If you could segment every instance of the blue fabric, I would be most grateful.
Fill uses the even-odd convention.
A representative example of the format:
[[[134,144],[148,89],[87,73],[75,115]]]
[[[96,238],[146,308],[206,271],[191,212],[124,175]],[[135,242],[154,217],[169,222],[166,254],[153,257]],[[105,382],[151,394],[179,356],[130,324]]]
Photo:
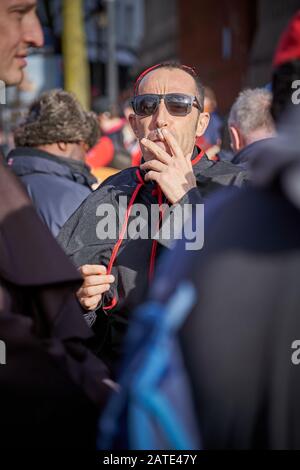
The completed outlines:
[[[66,164],[62,163],[50,158],[48,153],[32,149],[15,149],[8,157],[9,164],[16,175],[20,177],[38,213],[42,219],[48,226],[54,236],[57,236],[61,228],[64,224],[91,192],[90,188],[85,177],[78,172],[78,174]]]
[[[212,145],[214,145],[218,144],[222,137],[222,130],[223,124],[222,120],[216,112],[214,112],[210,114],[210,120],[207,128],[204,134],[204,138]]]
[[[179,286],[175,294],[171,297],[166,305],[155,302],[148,302],[138,310],[128,338],[128,354],[123,367],[123,373],[120,381],[121,385],[121,393],[110,401],[101,421],[98,448],[107,449],[115,448],[115,442],[120,441],[130,449],[138,450],[171,449],[183,450],[188,449],[200,449],[201,441],[194,413],[192,397],[182,358],[177,342],[177,333],[195,301],[195,293],[191,285],[186,283]],[[119,437],[122,415],[125,420],[124,436]]]

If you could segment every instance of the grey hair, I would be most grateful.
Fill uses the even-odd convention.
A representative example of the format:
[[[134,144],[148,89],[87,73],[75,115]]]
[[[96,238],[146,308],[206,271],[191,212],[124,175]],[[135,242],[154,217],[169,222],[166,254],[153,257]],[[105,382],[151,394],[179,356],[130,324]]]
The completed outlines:
[[[259,129],[264,129],[270,132],[274,132],[274,123],[271,112],[272,93],[265,89],[261,88],[257,88],[253,89],[246,89],[239,94],[230,111],[228,119],[228,126],[233,126],[237,128],[246,139],[251,133]]]

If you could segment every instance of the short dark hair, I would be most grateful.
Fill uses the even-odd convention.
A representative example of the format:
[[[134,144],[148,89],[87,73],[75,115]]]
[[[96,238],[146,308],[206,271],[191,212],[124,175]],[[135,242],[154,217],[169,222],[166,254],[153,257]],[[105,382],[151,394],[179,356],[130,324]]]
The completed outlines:
[[[197,73],[194,68],[181,64],[177,62],[164,62],[155,65],[143,71],[138,77],[135,83],[134,88],[134,97],[138,94],[139,87],[141,82],[145,76],[149,73],[153,71],[161,68],[182,70],[191,76],[194,80],[196,85],[197,91],[197,96],[200,106],[200,111],[202,112],[204,108],[204,87]]]
[[[292,95],[295,90],[292,87],[292,83],[296,80],[300,80],[300,60],[297,59],[292,61],[284,63],[276,68],[273,73],[272,80],[272,85],[273,99],[271,107],[271,113],[276,123],[280,120],[281,116],[291,103],[291,99]]]

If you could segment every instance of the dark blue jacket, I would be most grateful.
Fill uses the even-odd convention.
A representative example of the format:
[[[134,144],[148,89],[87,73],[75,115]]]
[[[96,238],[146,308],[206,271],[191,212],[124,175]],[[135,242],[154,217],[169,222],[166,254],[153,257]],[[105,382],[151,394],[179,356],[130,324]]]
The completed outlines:
[[[269,138],[265,138],[257,141],[255,141],[248,145],[244,147],[235,155],[231,161],[233,164],[237,164],[244,168],[244,169],[248,169],[250,164],[254,157],[257,157],[258,154],[262,154],[266,153],[269,149],[269,145],[273,142],[274,136]]]
[[[64,224],[91,192],[91,185],[96,182],[89,169],[84,163],[66,158],[59,157],[37,149],[19,147],[8,154],[8,163],[14,172],[23,182],[31,199],[43,221],[47,224],[54,236],[57,236],[61,228]]]

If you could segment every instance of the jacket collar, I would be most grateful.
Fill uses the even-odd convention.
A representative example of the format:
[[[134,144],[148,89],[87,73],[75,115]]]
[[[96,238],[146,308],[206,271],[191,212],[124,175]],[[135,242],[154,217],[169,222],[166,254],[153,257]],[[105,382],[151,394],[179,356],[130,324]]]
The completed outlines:
[[[236,154],[232,160],[233,165],[234,164],[241,164],[245,166],[248,166],[257,153],[258,152],[264,152],[265,149],[267,149],[270,143],[272,144],[274,137],[269,137],[271,138],[267,138],[256,141],[246,146]]]
[[[86,186],[91,187],[97,180],[92,174],[89,167],[83,162],[54,155],[41,150],[27,147],[18,147],[9,153],[7,158],[9,166],[12,166],[13,170],[18,176],[22,176],[34,173],[40,173],[53,174],[64,177]]]

